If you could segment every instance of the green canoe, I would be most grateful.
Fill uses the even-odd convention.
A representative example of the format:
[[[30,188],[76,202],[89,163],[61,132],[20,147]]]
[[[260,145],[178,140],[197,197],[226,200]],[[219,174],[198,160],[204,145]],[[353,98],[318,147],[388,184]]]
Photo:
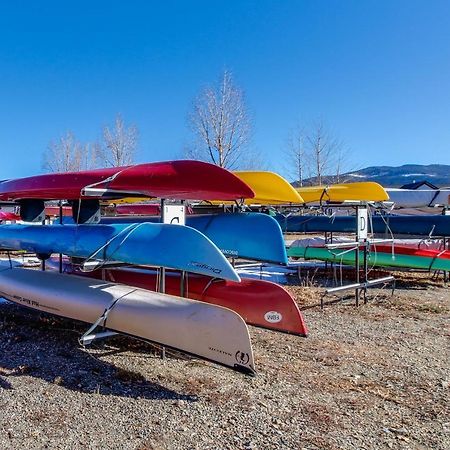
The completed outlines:
[[[369,266],[393,267],[417,269],[450,271],[450,259],[444,258],[410,255],[395,253],[395,254],[383,252],[370,251],[368,254],[368,262]],[[288,256],[297,258],[312,259],[350,265],[355,265],[355,250],[350,251],[343,249],[328,249],[321,247],[291,247],[287,249]],[[363,265],[363,251],[360,250],[360,264]]]

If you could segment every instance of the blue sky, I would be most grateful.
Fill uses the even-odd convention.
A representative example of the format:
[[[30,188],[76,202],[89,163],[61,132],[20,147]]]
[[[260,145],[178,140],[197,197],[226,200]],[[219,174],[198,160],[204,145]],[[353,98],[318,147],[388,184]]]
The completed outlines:
[[[236,81],[244,90],[254,126],[252,144],[272,170],[283,171],[283,150],[289,130],[299,121],[306,122],[321,116],[350,149],[354,166],[450,163],[450,1],[353,0],[265,1],[118,1],[36,2],[30,1],[0,2],[0,179],[41,173],[42,154],[50,141],[71,129],[82,142],[98,139],[102,125],[111,123],[117,113],[138,126],[140,135],[138,160],[142,162],[176,158],[191,138],[186,119],[190,104],[203,85],[217,79],[224,68],[232,70]]]

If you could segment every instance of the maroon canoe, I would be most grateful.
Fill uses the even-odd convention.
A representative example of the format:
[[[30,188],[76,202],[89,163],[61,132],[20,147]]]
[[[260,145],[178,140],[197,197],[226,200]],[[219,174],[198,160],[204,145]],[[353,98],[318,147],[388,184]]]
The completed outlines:
[[[0,200],[11,201],[26,199],[55,200],[76,200],[82,198],[118,198],[130,195],[184,200],[188,199],[203,200],[234,200],[244,198],[254,198],[254,193],[250,187],[232,173],[215,165],[199,161],[183,160],[142,164],[124,167],[118,167],[76,172],[48,174],[0,182]]]
[[[160,215],[161,211],[160,205],[152,203],[147,204],[137,203],[132,203],[128,204],[124,204],[116,205],[115,210],[116,215],[144,215],[153,216]]]
[[[11,212],[0,211],[0,221],[16,221],[21,220],[20,216],[15,214]]]

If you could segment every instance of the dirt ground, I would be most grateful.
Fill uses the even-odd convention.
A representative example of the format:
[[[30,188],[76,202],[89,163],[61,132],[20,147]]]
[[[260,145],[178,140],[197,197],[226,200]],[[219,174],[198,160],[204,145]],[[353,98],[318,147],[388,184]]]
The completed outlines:
[[[78,348],[77,339],[85,329],[84,325],[31,312],[10,304],[0,304],[0,449],[29,448],[109,448],[141,450],[178,449],[450,449],[450,344],[450,289],[440,280],[432,281],[429,275],[399,274],[394,296],[387,290],[371,290],[368,303],[356,308],[351,300],[326,306],[324,310],[316,306],[323,291],[323,281],[318,274],[312,274],[288,287],[302,308],[310,333],[307,339],[250,327],[258,375],[252,378],[205,362],[174,355],[162,359],[154,347],[126,338],[116,338],[88,352]]]

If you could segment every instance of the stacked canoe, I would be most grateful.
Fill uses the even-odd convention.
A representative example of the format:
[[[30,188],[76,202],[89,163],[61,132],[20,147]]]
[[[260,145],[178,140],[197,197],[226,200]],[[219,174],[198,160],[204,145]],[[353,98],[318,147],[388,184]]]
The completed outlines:
[[[100,202],[139,197],[179,200],[196,199],[206,201],[242,202],[255,196],[253,189],[237,175],[213,165],[196,161],[174,161],[72,173],[45,175],[0,182],[0,201],[14,201],[20,206],[21,219],[39,223],[46,214],[46,201],[70,201],[73,224],[34,225],[26,224],[0,226],[0,249],[34,251],[43,261],[51,261],[51,254],[62,254],[69,258],[56,264],[65,274],[56,270],[34,271],[18,268],[4,268],[0,273],[0,295],[14,302],[43,311],[103,326],[109,329],[171,347],[249,373],[255,373],[253,354],[246,323],[279,331],[305,336],[307,332],[302,316],[293,298],[280,285],[260,280],[242,280],[226,257],[244,258],[281,264],[288,263],[281,228],[272,217],[262,214],[220,214],[189,217],[186,225],[165,224],[152,217],[134,220],[134,216],[101,222]]]

